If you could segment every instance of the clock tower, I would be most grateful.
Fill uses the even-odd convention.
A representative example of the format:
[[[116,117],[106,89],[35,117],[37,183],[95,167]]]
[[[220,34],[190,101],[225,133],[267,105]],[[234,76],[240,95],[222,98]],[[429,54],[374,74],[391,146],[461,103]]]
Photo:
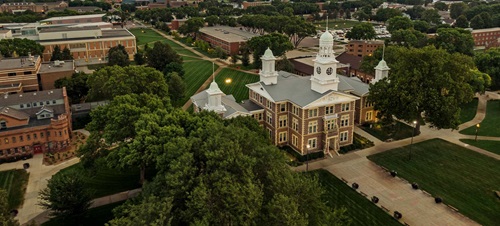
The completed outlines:
[[[338,91],[339,79],[336,74],[338,61],[335,58],[333,47],[334,42],[333,35],[327,30],[320,36],[319,51],[314,62],[314,73],[311,79],[311,89],[319,93],[324,93],[330,90]]]

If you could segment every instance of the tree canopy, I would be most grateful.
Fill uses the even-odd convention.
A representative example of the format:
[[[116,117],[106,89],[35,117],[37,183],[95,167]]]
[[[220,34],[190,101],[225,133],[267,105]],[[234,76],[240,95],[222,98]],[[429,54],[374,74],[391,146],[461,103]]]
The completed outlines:
[[[0,190],[0,222],[2,222],[2,226],[17,226],[19,225],[18,221],[13,218],[11,213],[10,212],[8,201],[8,194],[5,190],[1,189]]]
[[[112,66],[117,65],[121,67],[124,67],[129,65],[130,63],[129,57],[127,52],[124,46],[120,44],[116,46],[109,49],[108,54],[108,66]]]
[[[70,77],[66,77],[56,80],[54,84],[55,87],[58,88],[66,87],[66,90],[71,103],[76,104],[80,103],[84,100],[88,93],[89,88],[88,87],[87,83],[88,75],[82,72],[77,72],[79,73],[75,73]]]
[[[457,28],[438,28],[435,39],[430,39],[437,48],[442,48],[446,50],[450,53],[454,53],[456,52],[472,56],[474,55],[473,49],[474,45],[474,41],[471,32],[463,29]]]
[[[162,73],[152,68],[141,66],[134,66],[120,67],[115,65],[102,68],[90,75],[88,77],[87,83],[89,88],[88,97],[91,101],[100,100],[110,100],[119,95],[132,94],[142,94],[140,93],[154,94],[163,97],[168,95],[168,86]]]
[[[289,40],[287,36],[277,33],[268,34],[251,38],[247,43],[247,45],[253,54],[254,60],[254,67],[259,68],[261,64],[260,58],[264,53],[267,48],[270,48],[275,56],[281,56],[287,51],[293,49],[293,46]]]
[[[480,71],[486,73],[491,77],[492,83],[492,90],[496,90],[500,89],[500,48],[491,48],[485,51],[486,52],[476,54],[474,59],[476,64],[476,65]]]
[[[400,29],[408,29],[413,28],[413,23],[411,19],[407,17],[398,16],[390,19],[386,22],[388,23],[387,30],[391,33]]]
[[[3,57],[14,57],[14,53],[18,56],[28,56],[30,52],[33,55],[42,55],[44,48],[45,47],[41,45],[32,40],[29,40],[25,38],[23,39],[16,38],[12,39],[4,39],[0,40],[0,53],[1,53]]]
[[[355,25],[348,33],[347,31],[346,38],[347,38],[355,40],[370,40],[375,38],[376,37],[376,33],[374,28],[372,24],[368,23],[362,23]]]
[[[177,54],[177,52],[172,49],[171,46],[166,43],[162,43],[158,41],[154,43],[153,48],[148,48],[145,55],[148,66],[156,69],[159,71],[164,71],[167,65],[173,62],[177,63],[182,64],[182,60],[181,56]]]
[[[394,116],[404,121],[411,122],[415,120],[419,121],[423,118],[427,122],[438,129],[445,128],[458,129],[460,110],[461,105],[470,101],[476,91],[481,92],[485,90],[474,90],[479,87],[476,83],[484,81],[483,74],[475,73],[475,66],[471,57],[456,53],[451,54],[442,49],[437,49],[431,45],[420,49],[414,48],[390,47],[386,49],[385,59],[391,69],[388,79],[384,79],[370,86],[369,101],[373,102],[375,107],[379,112],[381,118],[390,119]],[[380,58],[380,51],[374,56]]]

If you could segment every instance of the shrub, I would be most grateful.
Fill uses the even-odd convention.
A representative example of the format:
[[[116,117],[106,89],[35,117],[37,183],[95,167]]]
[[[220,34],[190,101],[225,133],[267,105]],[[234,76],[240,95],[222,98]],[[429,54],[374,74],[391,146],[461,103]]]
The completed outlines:
[[[312,160],[325,157],[324,156],[324,152],[322,151],[310,153],[307,155],[302,155],[289,146],[282,146],[284,147],[280,147],[280,149],[285,151],[293,156],[300,162],[304,162],[308,160]]]

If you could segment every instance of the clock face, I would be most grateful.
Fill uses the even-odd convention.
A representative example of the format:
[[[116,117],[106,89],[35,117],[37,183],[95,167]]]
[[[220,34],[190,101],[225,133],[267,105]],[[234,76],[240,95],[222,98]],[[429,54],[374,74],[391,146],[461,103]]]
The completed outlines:
[[[317,74],[321,74],[321,69],[322,68],[318,67],[316,69]]]
[[[327,75],[331,75],[333,72],[333,70],[330,66],[326,71]]]

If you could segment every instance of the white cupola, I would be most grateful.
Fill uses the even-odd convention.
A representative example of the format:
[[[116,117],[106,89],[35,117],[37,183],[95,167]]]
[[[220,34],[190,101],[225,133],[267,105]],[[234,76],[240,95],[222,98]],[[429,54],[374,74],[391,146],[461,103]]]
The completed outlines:
[[[332,90],[337,91],[338,89],[339,79],[336,74],[338,61],[335,58],[333,48],[334,40],[333,35],[329,32],[327,27],[325,32],[321,36],[319,42],[319,51],[314,62],[314,73],[311,79],[311,89],[319,93],[324,93],[327,91]]]
[[[222,103],[221,99],[223,95],[225,95],[219,88],[216,82],[214,81],[213,81],[210,86],[208,90],[206,90],[206,91],[208,95],[208,102],[204,108],[206,110],[213,111],[217,113],[224,113],[226,110]]]
[[[260,81],[267,85],[277,84],[278,74],[278,73],[275,69],[275,62],[276,58],[273,54],[271,50],[268,47],[264,54],[261,58],[262,64],[262,68],[260,72],[259,73],[260,77]]]
[[[388,74],[390,69],[387,64],[385,60],[383,58],[374,69],[375,69],[375,77],[371,82],[372,84],[377,82],[383,79],[388,77]]]

